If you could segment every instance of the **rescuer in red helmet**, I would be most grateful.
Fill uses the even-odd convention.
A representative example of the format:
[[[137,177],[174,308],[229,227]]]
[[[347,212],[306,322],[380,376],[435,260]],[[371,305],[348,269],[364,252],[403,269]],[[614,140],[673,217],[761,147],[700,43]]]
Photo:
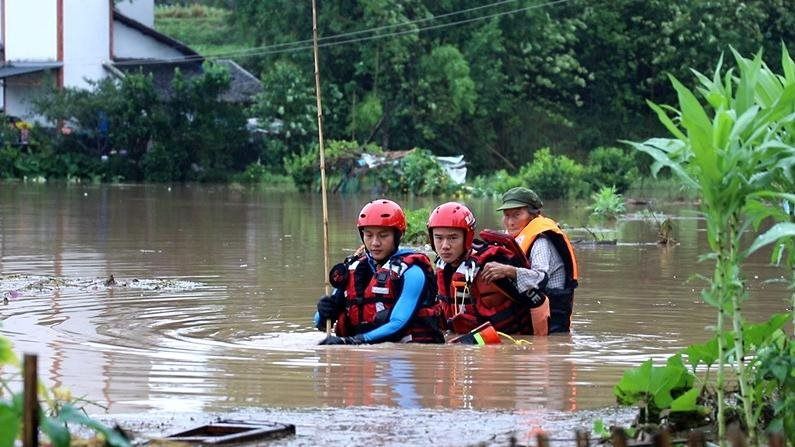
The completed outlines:
[[[336,321],[335,333],[322,341],[321,345],[375,343],[387,341],[400,342],[443,343],[444,339],[439,324],[441,316],[436,303],[436,292],[432,264],[426,255],[398,247],[407,226],[405,214],[397,203],[386,199],[377,199],[366,204],[357,217],[357,227],[366,251],[360,254],[352,256],[334,267],[329,273],[330,283],[336,288],[331,295],[322,297],[318,303],[315,323],[319,330],[324,330],[326,320]]]
[[[427,224],[431,245],[438,256],[436,278],[440,305],[447,319],[447,327],[456,333],[466,333],[487,322],[500,332],[514,334],[547,335],[550,312],[548,299],[536,289],[520,294],[513,283],[507,279],[488,282],[483,279],[482,268],[491,261],[518,267],[527,267],[527,259],[510,235],[487,230],[480,232],[480,239],[475,239],[475,216],[464,204],[448,201],[431,211]]]

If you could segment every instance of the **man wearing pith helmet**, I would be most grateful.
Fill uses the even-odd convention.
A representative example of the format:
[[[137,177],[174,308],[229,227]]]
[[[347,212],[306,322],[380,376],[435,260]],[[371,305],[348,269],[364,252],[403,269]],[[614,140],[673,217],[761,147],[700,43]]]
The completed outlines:
[[[516,241],[528,258],[531,267],[524,268],[493,262],[486,265],[482,274],[487,281],[494,281],[504,278],[508,278],[516,282],[517,289],[521,292],[533,289],[539,290],[549,298],[551,313],[549,333],[566,333],[570,331],[574,291],[578,284],[578,269],[574,250],[567,236],[555,221],[542,215],[542,202],[538,195],[530,189],[522,187],[515,187],[505,192],[502,197],[502,205],[496,209],[503,213],[503,226]]]

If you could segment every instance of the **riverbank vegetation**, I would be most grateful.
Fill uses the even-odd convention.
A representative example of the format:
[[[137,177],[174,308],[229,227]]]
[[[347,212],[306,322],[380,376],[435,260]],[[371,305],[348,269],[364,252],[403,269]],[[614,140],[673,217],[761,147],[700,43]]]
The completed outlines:
[[[768,245],[774,245],[774,258],[792,270],[795,239],[795,194],[795,74],[795,64],[786,49],[782,48],[778,73],[764,63],[760,53],[750,60],[732,48],[736,68],[726,70],[722,57],[711,77],[696,71],[697,89],[688,88],[674,76],[670,78],[677,95],[677,105],[672,107],[649,103],[672,137],[628,143],[653,157],[653,172],[665,167],[699,193],[701,211],[707,219],[707,236],[710,252],[703,257],[715,263],[714,274],[701,294],[702,300],[716,309],[715,335],[704,344],[693,344],[668,360],[665,366],[655,367],[650,360],[626,372],[614,391],[620,403],[640,405],[642,424],[665,422],[682,429],[693,428],[688,424],[714,425],[717,439],[725,443],[727,425],[736,421],[745,432],[751,445],[758,445],[762,432],[784,432],[790,443],[795,443],[795,401],[792,397],[795,371],[792,354],[795,338],[781,329],[788,320],[795,322],[795,294],[790,304],[791,314],[774,314],[767,323],[753,324],[744,319],[742,308],[751,297],[745,284],[742,266],[750,254]],[[770,228],[748,243],[744,235],[766,221]],[[736,377],[736,389],[728,387],[727,369]],[[707,367],[703,377],[695,375],[699,367]],[[685,368],[682,356],[686,357],[691,369]],[[713,365],[717,368],[713,377],[709,372]]]
[[[69,390],[63,387],[51,388],[39,385],[37,400],[40,412],[38,422],[41,431],[53,447],[67,447],[81,443],[73,434],[77,427],[85,427],[96,434],[97,440],[93,444],[83,441],[87,445],[106,445],[112,447],[130,447],[131,443],[122,432],[107,426],[88,416],[83,408],[87,402],[71,394]],[[11,375],[8,368],[18,368],[20,363],[8,339],[0,335],[0,398],[0,447],[10,447],[18,445],[17,439],[22,439],[25,398],[22,391],[15,391],[11,386]]]
[[[542,190],[545,198],[587,197],[604,186],[615,186],[621,193],[650,162],[648,158],[615,153],[618,138],[643,140],[663,130],[643,98],[670,104],[676,96],[664,73],[671,73],[681,80],[693,80],[689,67],[704,71],[730,44],[742,52],[756,51],[761,43],[772,64],[778,42],[795,40],[795,14],[785,0],[761,1],[674,2],[622,0],[600,9],[580,0],[551,4],[522,0],[486,4],[479,2],[385,1],[376,3],[359,1],[344,5],[324,4],[319,8],[320,60],[324,110],[324,133],[329,141],[346,141],[362,150],[376,145],[384,151],[419,149],[426,155],[464,155],[469,165],[469,192],[485,195],[519,182]],[[0,144],[0,177],[39,179],[61,178],[101,181],[238,181],[266,183],[289,176],[300,190],[314,188],[308,161],[316,157],[316,118],[311,52],[306,44],[311,32],[309,4],[286,1],[195,1],[189,6],[166,0],[157,2],[156,28],[198,49],[210,61],[231,57],[261,79],[264,91],[249,104],[234,106],[216,99],[224,89],[223,76],[213,70],[199,79],[182,79],[169,98],[153,97],[146,77],[134,75],[111,86],[100,82],[96,96],[69,91],[53,92],[39,110],[50,119],[68,126],[70,134],[34,126],[28,145],[22,145],[12,129]],[[430,169],[424,180],[398,184],[396,172],[385,173],[375,191],[431,194],[454,188],[438,169]],[[338,191],[354,190],[358,182],[343,182]],[[425,166],[425,157],[417,155],[416,166]]]

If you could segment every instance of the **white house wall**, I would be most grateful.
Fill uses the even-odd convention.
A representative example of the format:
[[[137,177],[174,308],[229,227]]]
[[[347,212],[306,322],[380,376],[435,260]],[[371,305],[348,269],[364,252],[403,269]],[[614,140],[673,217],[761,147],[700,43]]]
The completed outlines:
[[[6,38],[5,47],[5,59],[21,61],[57,61],[57,34],[58,26],[56,1],[50,0],[5,0],[5,34]]]
[[[124,15],[151,28],[154,28],[154,0],[120,0],[115,6],[118,11]]]
[[[101,63],[110,61],[110,4],[108,0],[80,0],[79,7],[71,0],[66,0],[64,11],[63,43],[64,53],[63,79],[65,87],[74,87],[85,88],[89,86],[85,79],[99,80],[107,75]]]
[[[26,120],[35,121],[43,123],[44,121],[42,117],[36,115],[33,111],[32,99],[38,97],[50,87],[55,85],[55,79],[54,71],[46,74],[36,73],[21,76],[17,76],[5,79],[5,96],[4,100],[9,114],[13,115]]]
[[[184,54],[170,46],[166,45],[147,35],[118,21],[114,21],[113,32],[114,56],[118,59],[132,58],[137,59],[176,59],[183,58]]]

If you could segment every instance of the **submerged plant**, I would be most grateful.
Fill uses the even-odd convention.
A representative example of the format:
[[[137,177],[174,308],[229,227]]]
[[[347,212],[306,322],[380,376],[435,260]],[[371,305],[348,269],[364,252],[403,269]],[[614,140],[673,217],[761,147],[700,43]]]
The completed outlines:
[[[720,439],[725,441],[725,422],[723,390],[724,380],[723,362],[725,358],[724,321],[727,313],[731,319],[733,338],[731,342],[734,356],[731,364],[736,369],[741,395],[743,419],[747,426],[750,444],[756,444],[757,429],[754,414],[755,390],[749,384],[743,339],[742,304],[748,297],[743,281],[741,265],[748,253],[742,250],[741,237],[753,221],[749,211],[750,197],[794,190],[792,166],[795,161],[793,134],[795,126],[795,65],[784,47],[781,59],[784,75],[775,74],[762,62],[761,53],[750,60],[733,51],[739,70],[722,73],[722,58],[712,78],[694,71],[700,83],[695,93],[671,76],[671,81],[678,97],[678,108],[648,103],[674,138],[653,138],[641,143],[629,142],[635,148],[652,156],[654,163],[652,167],[654,175],[663,167],[668,167],[682,181],[696,190],[701,198],[701,209],[707,220],[707,237],[711,252],[705,258],[715,260],[715,270],[708,289],[702,292],[702,299],[717,309],[716,325],[719,368],[717,380],[718,430]]]
[[[618,193],[615,186],[603,186],[600,190],[591,196],[593,203],[589,208],[592,216],[598,220],[614,220],[624,213],[626,209],[623,196]]]

